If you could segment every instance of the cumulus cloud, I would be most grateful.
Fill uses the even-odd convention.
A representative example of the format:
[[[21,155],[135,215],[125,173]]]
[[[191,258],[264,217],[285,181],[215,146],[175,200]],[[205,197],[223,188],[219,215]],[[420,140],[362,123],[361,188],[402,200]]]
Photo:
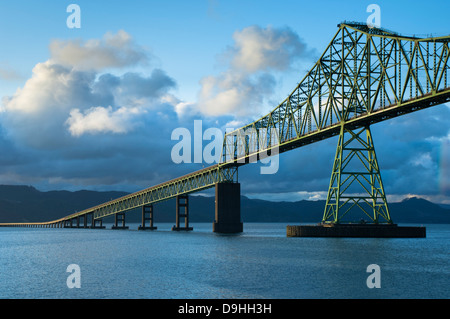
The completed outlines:
[[[88,84],[95,80],[95,73],[89,72],[80,72],[57,64],[53,64],[48,61],[37,64],[33,69],[31,78],[27,80],[23,88],[18,88],[13,96],[3,98],[3,110],[11,113],[16,112],[24,114],[30,114],[48,111],[54,109],[62,109],[71,107],[81,103],[87,103],[83,99],[92,101],[94,97]]]
[[[199,108],[202,113],[211,116],[217,116],[227,114],[232,114],[238,116],[247,116],[256,113],[258,108],[263,104],[264,98],[270,95],[273,91],[276,81],[272,75],[265,73],[258,75],[251,76],[247,74],[227,72],[217,76],[212,76],[206,77],[201,80],[201,90],[199,94]]]
[[[235,32],[233,36],[234,42],[233,47],[229,49],[231,57],[231,63],[234,69],[241,69],[247,72],[251,73],[263,70],[286,70],[299,57],[308,52],[307,46],[294,31],[288,28],[284,28],[276,29],[270,26],[266,28],[262,28],[258,26],[251,26],[239,31]]]
[[[3,165],[0,171],[0,180],[4,183],[31,183],[37,186],[75,189],[81,187],[107,189],[117,189],[134,190],[160,182],[166,178],[173,178],[173,168],[164,170],[170,166],[170,135],[172,128],[178,126],[175,105],[182,102],[170,93],[177,83],[160,68],[149,69],[148,63],[152,58],[142,47],[138,46],[126,32],[120,31],[116,34],[106,34],[103,38],[84,41],[78,40],[55,40],[51,42],[49,60],[35,64],[32,74],[14,94],[3,97],[0,109],[0,144],[8,154],[0,159]],[[141,72],[132,72],[137,66]]]
[[[76,136],[80,136],[86,133],[103,133],[107,132],[118,133],[126,133],[129,129],[131,127],[130,118],[143,112],[143,111],[137,108],[124,108],[124,107],[114,110],[111,106],[105,107],[97,106],[99,107],[91,107],[83,113],[78,109],[72,109],[70,112],[70,116],[66,122],[68,124],[71,135]]]
[[[109,32],[104,35],[102,39],[91,39],[87,41],[77,40],[55,40],[51,42],[49,47],[51,55],[51,63],[72,67],[81,70],[102,70],[106,68],[126,67],[148,62],[149,53],[139,46],[135,44],[131,36],[123,30],[120,30],[115,34]]]
[[[78,137],[84,134],[112,133],[117,134],[126,133],[135,125],[134,120],[139,121],[139,116],[154,105],[162,103],[161,99],[177,84],[163,70],[155,69],[148,75],[128,71],[122,75],[100,72],[101,68],[132,65],[140,61],[146,61],[128,34],[123,31],[116,34],[106,34],[102,40],[90,40],[83,42],[78,40],[66,41],[53,41],[50,46],[51,57],[47,61],[37,64],[33,69],[31,78],[11,96],[2,98],[3,124],[13,138],[26,144],[39,148],[53,148],[72,143],[70,136]]]
[[[216,116],[226,114],[231,114],[239,116],[258,115],[262,105],[273,92],[277,82],[272,72],[284,71],[290,68],[296,60],[303,57],[310,56],[310,51],[297,34],[288,28],[280,28],[252,26],[235,32],[233,36],[234,42],[232,46],[225,51],[224,56],[227,61],[227,69],[221,74],[204,77],[201,81],[201,89],[199,95],[198,108],[203,114]]]

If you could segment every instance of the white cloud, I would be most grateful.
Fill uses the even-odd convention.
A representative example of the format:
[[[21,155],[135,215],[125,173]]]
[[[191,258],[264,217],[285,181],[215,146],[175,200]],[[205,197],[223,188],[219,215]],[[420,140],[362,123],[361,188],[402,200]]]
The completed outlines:
[[[175,111],[178,115],[182,116],[187,113],[190,112],[192,112],[192,109],[195,105],[195,103],[191,102],[180,102],[175,105]]]
[[[215,116],[234,112],[240,104],[241,100],[246,99],[245,93],[246,89],[242,86],[238,86],[238,79],[231,79],[232,75],[230,72],[219,77],[210,76],[206,77],[201,80],[201,89],[199,97],[199,109],[205,114]]]
[[[253,76],[244,74],[236,73],[230,71],[217,76],[211,76],[203,78],[201,82],[202,86],[199,96],[199,102],[198,106],[200,111],[205,115],[216,116],[227,114],[231,114],[237,116],[247,116],[257,114],[261,109],[266,97],[272,93],[276,83],[275,78],[269,74],[265,73]]]
[[[145,59],[134,47],[131,37],[125,31],[114,34],[106,34],[102,40],[74,41],[53,41],[50,59],[45,62],[36,64],[31,75],[22,88],[18,88],[14,95],[2,99],[2,123],[12,138],[32,147],[45,149],[59,147],[71,143],[70,137],[78,137],[84,134],[113,133],[127,133],[135,122],[140,122],[139,116],[147,110],[165,102],[161,100],[176,83],[163,70],[154,69],[148,76],[132,72],[127,72],[119,76],[108,73],[100,73],[99,70],[106,67],[131,65]]]
[[[119,30],[116,34],[106,33],[101,40],[97,39],[91,39],[87,41],[77,40],[55,40],[50,43],[49,47],[51,55],[51,62],[55,64],[60,64],[66,66],[73,67],[79,70],[102,70],[106,68],[125,67],[148,62],[149,53],[145,51],[142,47],[136,45],[130,35],[123,30]]]
[[[248,123],[238,120],[234,120],[230,121],[225,124],[225,128],[233,129],[233,130],[244,126],[248,124]]]
[[[290,67],[293,61],[302,55],[306,53],[306,46],[295,32],[288,28],[284,28],[276,29],[270,26],[263,28],[256,26],[251,26],[240,31],[236,31],[233,36],[235,43],[231,49],[232,59],[231,63],[234,69],[242,69],[250,73],[259,71],[272,69],[277,70],[285,70]]]
[[[47,61],[43,63],[38,63],[33,69],[33,73],[31,78],[27,80],[23,88],[18,88],[13,97],[3,97],[3,110],[10,112],[19,112],[23,114],[29,114],[70,107],[71,104],[75,104],[80,102],[80,98],[91,95],[90,90],[87,84],[94,80],[95,74],[88,72],[79,72]]]
[[[66,123],[69,127],[70,133],[74,136],[80,136],[87,133],[93,134],[100,133],[105,133],[109,132],[114,133],[127,133],[132,127],[131,117],[141,114],[143,110],[136,108],[126,108],[122,107],[114,111],[111,106],[106,107],[97,106],[99,107],[93,107],[87,110],[83,113],[78,109],[71,110],[70,115]]]
[[[234,45],[228,49],[224,55],[228,60],[227,70],[218,75],[205,76],[200,82],[201,86],[197,108],[202,114],[213,116],[223,115],[246,116],[260,116],[267,100],[274,92],[277,82],[272,72],[288,70],[296,60],[302,57],[310,56],[306,46],[294,32],[287,28],[262,28],[258,26],[252,26],[233,33]]]
[[[186,167],[173,167],[170,157],[170,134],[173,127],[179,126],[174,102],[181,103],[170,92],[176,85],[175,81],[159,68],[140,73],[130,71],[137,62],[143,71],[149,68],[144,63],[150,59],[139,55],[143,52],[125,32],[117,35],[107,34],[101,40],[76,41],[72,40],[55,42],[48,60],[35,65],[32,74],[14,94],[3,97],[0,109],[0,144],[5,154],[1,157],[0,182],[30,184],[38,186],[68,188],[79,187],[111,189],[134,189],[161,182],[164,178],[171,178],[180,169],[184,175]],[[124,67],[122,75],[119,70],[108,70],[114,68]],[[75,52],[70,52],[69,48],[74,48]]]
[[[423,153],[417,156],[411,160],[411,163],[415,166],[427,168],[431,168],[435,164],[432,159],[430,152],[425,152],[427,153]]]

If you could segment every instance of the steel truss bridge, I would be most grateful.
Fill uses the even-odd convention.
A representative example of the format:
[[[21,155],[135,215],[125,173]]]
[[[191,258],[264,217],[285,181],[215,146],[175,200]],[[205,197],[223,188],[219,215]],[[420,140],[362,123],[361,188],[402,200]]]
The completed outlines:
[[[318,60],[288,97],[271,112],[252,123],[225,135],[220,163],[211,166],[140,191],[84,210],[53,221],[36,223],[7,223],[0,226],[29,227],[87,227],[87,220],[91,219],[91,227],[101,227],[101,219],[112,214],[116,216],[115,228],[125,228],[125,212],[142,206],[142,224],[140,229],[153,229],[153,204],[177,197],[177,223],[175,230],[190,230],[188,223],[188,194],[216,186],[216,232],[239,232],[240,212],[238,173],[238,167],[266,156],[285,152],[335,136],[339,136],[322,223],[341,223],[349,212],[357,210],[372,223],[392,223],[370,129],[373,124],[450,101],[449,72],[450,36],[423,38],[402,35],[380,28],[370,28],[366,24],[345,22],[338,25],[338,30]],[[230,231],[220,227],[220,223],[239,225]],[[185,227],[180,226],[179,221],[185,217]],[[144,225],[149,220],[150,226]]]

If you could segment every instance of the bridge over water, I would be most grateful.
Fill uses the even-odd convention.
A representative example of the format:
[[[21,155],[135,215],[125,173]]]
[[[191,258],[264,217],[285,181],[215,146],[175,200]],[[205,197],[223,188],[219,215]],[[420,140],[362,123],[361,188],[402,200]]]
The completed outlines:
[[[385,29],[368,27],[365,23],[345,22],[338,25],[338,30],[318,60],[287,98],[268,114],[249,124],[225,135],[220,162],[211,166],[128,195],[81,211],[56,220],[36,223],[4,223],[0,226],[21,227],[102,227],[102,218],[115,214],[114,229],[125,229],[125,212],[142,206],[142,224],[139,229],[157,229],[153,224],[154,204],[176,197],[176,224],[172,230],[189,230],[189,194],[215,186],[215,220],[212,231],[227,233],[241,232],[243,227],[240,215],[240,186],[237,173],[239,167],[268,155],[281,153],[335,136],[339,136],[322,223],[325,227],[345,223],[345,217],[357,211],[373,225],[393,225],[382,181],[370,128],[372,124],[444,103],[450,102],[449,46],[450,36],[423,38],[401,35]]]

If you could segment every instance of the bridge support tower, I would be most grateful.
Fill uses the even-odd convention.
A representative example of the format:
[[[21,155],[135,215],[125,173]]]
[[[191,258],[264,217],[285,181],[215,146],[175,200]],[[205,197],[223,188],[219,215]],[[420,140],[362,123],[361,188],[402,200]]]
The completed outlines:
[[[103,229],[106,227],[102,225],[102,219],[95,219],[93,213],[91,213],[91,224],[90,228],[93,229]]]
[[[126,226],[125,225],[125,213],[116,213],[115,216],[115,222],[113,226],[112,225],[112,229],[127,229],[130,227]]]
[[[287,237],[364,237],[397,238],[417,238],[426,237],[426,227],[399,227],[393,223],[390,217],[388,206],[369,125],[361,128],[348,128],[342,123],[340,132],[336,154],[334,161],[322,223],[318,225],[287,226]],[[361,213],[355,215],[355,210]]]
[[[146,205],[142,206],[142,222],[141,226],[138,227],[138,230],[155,230],[158,228],[153,226],[153,206],[151,203],[150,205]],[[149,222],[149,226],[146,226],[146,222],[148,221]]]
[[[340,224],[346,216],[351,222],[360,221],[364,221],[365,217],[369,223],[378,224],[382,223],[393,224],[390,216],[383,184],[373,142],[371,131],[368,125],[364,127],[356,129],[348,129],[342,123],[332,171],[322,223],[327,224]],[[352,214],[355,210],[363,214],[358,215]]]
[[[239,233],[243,231],[243,225],[240,214],[240,183],[217,183],[215,186],[215,220],[213,224],[213,232],[222,233]]]
[[[187,194],[182,194],[184,195],[180,195],[176,196],[176,224],[172,228],[173,231],[188,231],[193,230],[193,228],[189,226],[189,198]],[[184,218],[184,227],[179,225],[182,218]],[[184,212],[180,211],[184,208]]]

